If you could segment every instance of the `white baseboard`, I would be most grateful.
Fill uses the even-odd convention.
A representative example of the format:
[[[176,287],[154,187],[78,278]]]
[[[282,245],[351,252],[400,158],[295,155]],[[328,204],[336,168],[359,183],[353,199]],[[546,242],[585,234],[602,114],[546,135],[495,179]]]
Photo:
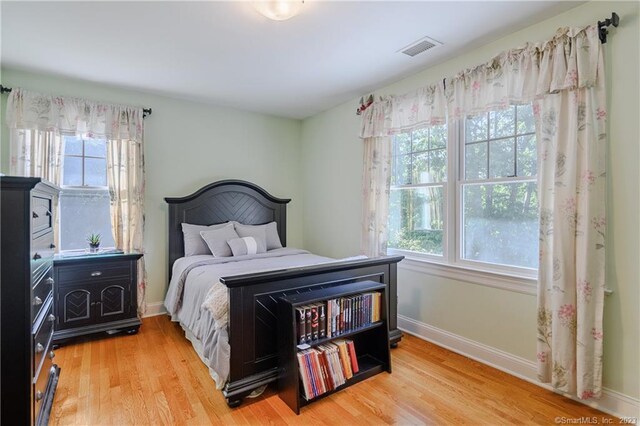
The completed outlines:
[[[146,311],[143,317],[150,317],[160,315],[167,314],[167,312],[164,306],[164,302],[156,302],[154,303],[147,303],[146,307]]]
[[[467,357],[488,365],[524,380],[549,390],[554,390],[547,384],[540,383],[537,379],[537,371],[535,362],[526,359],[452,333],[402,315],[398,315],[398,328],[405,332]],[[569,395],[562,395],[576,401],[618,417],[633,417],[638,418],[640,413],[640,400],[609,389],[603,389],[602,397],[598,401],[586,402]]]

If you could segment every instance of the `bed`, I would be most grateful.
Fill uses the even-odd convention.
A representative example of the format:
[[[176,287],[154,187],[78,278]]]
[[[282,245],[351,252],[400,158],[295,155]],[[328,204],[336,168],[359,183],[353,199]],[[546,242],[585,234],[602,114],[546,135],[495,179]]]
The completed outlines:
[[[276,342],[276,324],[277,299],[282,296],[364,280],[378,281],[388,286],[390,346],[395,347],[402,338],[402,333],[397,328],[397,264],[403,256],[389,256],[374,258],[329,259],[301,250],[286,247],[286,206],[290,199],[276,198],[254,183],[238,180],[225,180],[212,183],[185,197],[164,198],[169,206],[169,240],[168,269],[171,282],[165,303],[174,321],[180,322],[195,350],[209,367],[211,374],[231,407],[237,406],[254,391],[278,379],[278,360]],[[231,221],[255,226],[276,221],[278,237],[284,248],[270,251],[263,255],[243,257],[229,260],[185,257],[182,223],[201,225],[221,224]],[[225,298],[225,322],[212,319],[218,311],[199,308],[214,293]],[[229,360],[227,370],[223,371],[225,359]]]

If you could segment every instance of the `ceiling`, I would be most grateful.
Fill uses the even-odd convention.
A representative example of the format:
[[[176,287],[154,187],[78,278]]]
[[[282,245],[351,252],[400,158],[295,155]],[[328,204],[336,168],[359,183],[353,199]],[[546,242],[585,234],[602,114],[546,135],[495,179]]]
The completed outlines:
[[[447,59],[576,6],[577,2],[512,1],[508,2],[399,2],[395,1],[349,2],[306,0],[300,15],[288,21],[270,21],[257,13],[248,2],[1,2],[2,65],[7,67],[49,73],[246,110],[293,118],[305,118]],[[412,58],[397,51],[426,36],[445,44]]]

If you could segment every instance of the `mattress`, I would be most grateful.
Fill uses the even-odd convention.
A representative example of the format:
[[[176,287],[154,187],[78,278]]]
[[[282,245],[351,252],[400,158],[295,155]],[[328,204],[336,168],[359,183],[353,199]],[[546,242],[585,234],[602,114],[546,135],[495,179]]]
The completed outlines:
[[[179,322],[200,358],[207,366],[217,388],[222,390],[228,378],[230,353],[227,324],[228,300],[227,288],[219,282],[220,278],[251,273],[334,262],[335,259],[314,255],[307,251],[293,248],[282,248],[269,251],[261,254],[219,258],[203,255],[184,257],[176,260],[173,266],[172,277],[165,301],[165,306],[173,321]]]

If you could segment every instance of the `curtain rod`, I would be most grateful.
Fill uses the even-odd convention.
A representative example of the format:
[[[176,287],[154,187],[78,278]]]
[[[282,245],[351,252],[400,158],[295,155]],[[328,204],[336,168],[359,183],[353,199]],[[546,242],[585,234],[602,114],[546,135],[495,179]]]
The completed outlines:
[[[608,31],[606,27],[612,25],[617,28],[619,24],[619,16],[616,12],[612,12],[611,18],[607,18],[602,21],[598,21],[597,25],[598,27],[599,37],[602,44],[606,44]]]
[[[143,118],[145,118],[152,114],[152,108],[143,108]],[[3,93],[8,93],[12,91],[12,88],[6,87],[2,85],[0,85],[0,93],[5,94]]]

